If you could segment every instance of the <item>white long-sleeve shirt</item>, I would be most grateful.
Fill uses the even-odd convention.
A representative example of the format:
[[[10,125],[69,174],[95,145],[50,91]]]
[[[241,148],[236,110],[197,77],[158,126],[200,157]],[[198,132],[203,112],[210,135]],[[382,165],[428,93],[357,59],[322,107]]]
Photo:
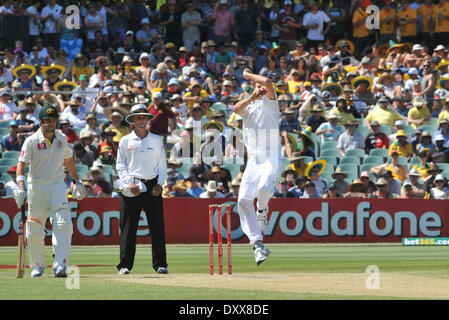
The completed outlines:
[[[139,138],[133,130],[131,133],[125,136],[120,140],[119,144],[116,167],[120,179],[126,184],[133,182],[135,178],[149,180],[158,177],[158,184],[163,186],[166,176],[167,167],[165,149],[163,144],[163,140],[161,136],[150,133],[143,139]]]

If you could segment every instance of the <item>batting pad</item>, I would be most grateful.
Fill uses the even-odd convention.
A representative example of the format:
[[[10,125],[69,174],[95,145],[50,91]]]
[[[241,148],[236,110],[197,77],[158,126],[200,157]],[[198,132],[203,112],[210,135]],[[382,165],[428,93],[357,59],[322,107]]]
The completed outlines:
[[[45,247],[44,240],[45,234],[43,225],[37,221],[28,219],[26,222],[26,236],[29,250],[30,262],[30,266],[31,268],[35,266],[40,266],[45,269],[47,265],[45,255]]]
[[[72,236],[73,232],[73,226],[71,218],[68,209],[64,208],[57,211],[53,217],[52,221],[53,227],[52,243],[55,251],[55,264],[68,266],[69,262],[71,241]]]
[[[240,223],[243,231],[248,237],[250,241],[250,244],[254,244],[257,240],[263,240],[262,233],[258,224],[257,218],[255,212],[253,201],[245,199],[238,199],[238,211],[240,219]]]

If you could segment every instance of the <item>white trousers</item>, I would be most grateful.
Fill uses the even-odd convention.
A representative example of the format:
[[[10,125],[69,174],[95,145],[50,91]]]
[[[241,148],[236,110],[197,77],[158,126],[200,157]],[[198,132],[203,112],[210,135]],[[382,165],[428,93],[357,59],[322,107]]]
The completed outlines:
[[[71,239],[73,231],[73,227],[71,217],[68,209],[67,188],[65,183],[61,182],[53,185],[44,185],[30,184],[28,188],[28,216],[26,224],[26,236],[29,249],[30,261],[30,267],[39,266],[46,269],[45,246],[44,240],[45,236],[45,225],[48,217],[50,216],[53,231],[52,242],[55,252],[55,264],[68,266],[70,253]]]
[[[254,199],[257,198],[257,208],[261,210],[265,209],[268,205],[270,199],[275,191],[276,185],[276,181],[280,171],[280,152],[275,151],[264,157],[258,157],[256,156],[248,158],[248,162],[241,181],[238,200],[238,209],[242,231],[248,236],[250,244],[253,244],[257,241],[263,241],[263,234],[258,224],[254,204]]]

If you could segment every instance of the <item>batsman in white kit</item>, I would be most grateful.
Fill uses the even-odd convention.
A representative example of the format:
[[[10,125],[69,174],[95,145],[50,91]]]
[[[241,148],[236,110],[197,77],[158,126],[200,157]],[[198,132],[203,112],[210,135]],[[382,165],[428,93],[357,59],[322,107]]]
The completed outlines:
[[[279,107],[275,91],[269,78],[252,73],[249,69],[245,69],[243,75],[245,79],[252,81],[256,84],[251,96],[240,101],[234,106],[233,111],[243,118],[243,139],[248,152],[248,161],[241,181],[238,199],[238,210],[242,229],[253,246],[256,264],[260,265],[269,256],[270,250],[263,245],[263,231],[267,225],[268,203],[275,190],[276,180],[279,174],[280,162],[279,125]],[[254,207],[254,198],[257,198],[257,211]]]
[[[20,189],[14,190],[14,199],[20,209],[28,200],[28,215],[26,223],[26,237],[29,249],[31,273],[31,277],[41,277],[47,265],[45,255],[44,230],[48,215],[51,219],[53,232],[52,242],[55,253],[53,272],[53,277],[67,277],[67,268],[69,264],[71,241],[73,230],[71,215],[68,209],[67,189],[64,180],[65,175],[63,169],[64,164],[75,181],[72,187],[72,196],[79,200],[83,199],[85,192],[84,187],[78,176],[75,162],[72,156],[72,150],[68,147],[67,137],[56,129],[59,116],[56,108],[52,106],[41,108],[39,113],[40,127],[37,131],[25,140],[18,159],[17,170],[17,181]],[[28,190],[25,190],[25,168],[29,163]]]

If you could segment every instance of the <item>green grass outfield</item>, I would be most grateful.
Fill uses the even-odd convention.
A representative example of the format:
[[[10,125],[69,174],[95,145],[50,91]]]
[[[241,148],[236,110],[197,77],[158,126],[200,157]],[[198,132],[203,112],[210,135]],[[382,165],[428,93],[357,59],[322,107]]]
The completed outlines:
[[[151,252],[149,246],[138,245],[135,266],[130,275],[119,276],[115,267],[118,262],[119,247],[72,247],[70,264],[80,266],[79,289],[66,289],[66,279],[53,279],[50,268],[45,271],[43,278],[30,278],[30,269],[26,269],[24,279],[15,279],[15,269],[7,266],[16,264],[16,247],[0,247],[0,299],[156,299],[169,300],[173,299],[206,300],[237,299],[249,300],[348,299],[449,299],[449,247],[406,247],[391,244],[385,245],[303,244],[268,244],[273,254],[260,266],[256,267],[251,247],[237,244],[232,246],[233,275],[208,275],[209,264],[208,245],[167,245],[167,253],[170,275],[157,275],[151,267]],[[366,281],[370,275],[364,272],[370,264],[379,267],[380,289],[366,289]],[[47,263],[52,264],[51,247],[47,247]],[[224,246],[225,273],[226,269],[226,247]]]

